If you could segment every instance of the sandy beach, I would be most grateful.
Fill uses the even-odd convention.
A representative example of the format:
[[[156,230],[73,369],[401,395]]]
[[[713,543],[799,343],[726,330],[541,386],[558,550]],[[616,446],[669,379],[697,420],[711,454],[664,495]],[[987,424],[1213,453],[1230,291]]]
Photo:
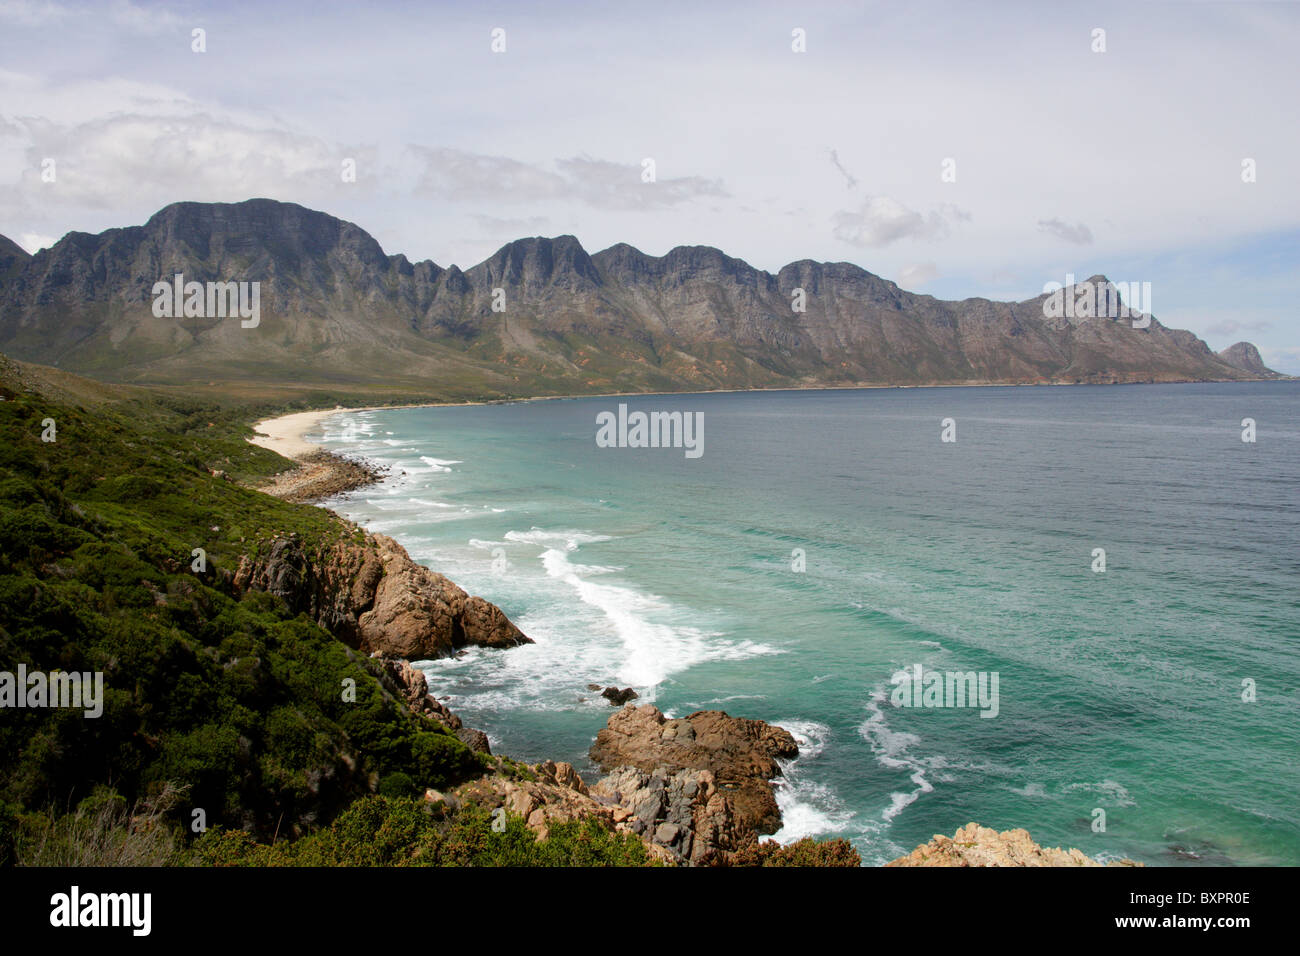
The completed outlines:
[[[307,441],[304,436],[315,430],[321,421],[339,413],[430,407],[461,407],[486,404],[505,404],[591,398],[623,399],[668,396],[727,394],[755,391],[766,392],[868,390],[899,388],[919,389],[964,387],[969,388],[1036,387],[1074,384],[1063,382],[1021,383],[1007,382],[967,382],[946,384],[892,385],[867,383],[815,386],[801,385],[758,388],[712,389],[699,392],[661,391],[622,393],[567,394],[535,396],[479,402],[430,402],[410,404],[345,407],[292,413],[259,421],[253,425],[256,435],[248,441],[294,459],[312,456],[321,451],[317,444]]]
[[[305,435],[315,430],[324,419],[343,412],[361,410],[338,407],[333,409],[309,411],[289,414],[260,421],[254,424],[255,436],[249,439],[250,442],[290,458],[301,458],[321,450],[320,446],[305,439]]]
[[[599,398],[619,399],[667,396],[726,394],[747,392],[826,391],[902,388],[979,387],[1022,387],[1026,383],[969,382],[940,385],[905,385],[857,384],[818,386],[778,386],[762,388],[712,389],[699,392],[665,391],[567,394],[534,396],[478,402],[429,402],[412,404],[352,407],[339,406],[330,409],[291,413],[257,422],[252,426],[258,434],[248,441],[291,458],[301,458],[319,451],[319,446],[303,438],[325,419],[337,414],[362,411],[436,407],[463,407],[477,405]],[[1037,384],[1069,384],[1065,383],[1032,383]]]
[[[338,413],[366,410],[359,408],[339,408],[293,413],[257,422],[253,427],[256,433],[249,441],[293,460],[296,466],[273,476],[270,480],[255,487],[259,490],[286,500],[298,502],[313,502],[374,483],[383,478],[383,471],[364,461],[348,459],[331,453],[318,444],[307,440],[305,436],[317,430],[321,421]]]

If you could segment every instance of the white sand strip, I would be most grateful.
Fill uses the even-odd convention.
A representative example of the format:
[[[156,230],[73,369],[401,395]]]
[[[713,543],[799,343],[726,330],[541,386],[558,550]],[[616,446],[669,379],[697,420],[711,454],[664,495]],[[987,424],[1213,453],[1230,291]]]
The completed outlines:
[[[249,439],[252,443],[271,450],[290,458],[299,458],[319,450],[320,446],[305,439],[305,435],[317,430],[320,423],[325,419],[343,412],[358,410],[338,407],[333,409],[294,413],[264,420],[254,424],[255,436]]]

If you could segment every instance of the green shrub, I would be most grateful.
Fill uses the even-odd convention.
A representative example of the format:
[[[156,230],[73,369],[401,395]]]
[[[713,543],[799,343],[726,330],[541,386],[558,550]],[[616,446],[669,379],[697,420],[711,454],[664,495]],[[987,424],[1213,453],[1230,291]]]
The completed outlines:
[[[764,841],[739,852],[724,865],[735,866],[790,867],[861,867],[861,857],[848,841],[841,838],[815,842],[812,838],[804,838],[784,847],[774,841]]]
[[[272,846],[260,844],[243,832],[210,831],[194,843],[190,861],[201,865],[366,866],[465,866],[488,867],[525,866],[641,866],[652,865],[644,844],[633,835],[613,832],[599,817],[551,824],[546,840],[540,840],[518,815],[506,815],[503,827],[493,828],[493,815],[483,808],[471,803],[450,814],[432,808],[418,800],[377,795],[356,801],[328,828],[294,841],[281,841]]]

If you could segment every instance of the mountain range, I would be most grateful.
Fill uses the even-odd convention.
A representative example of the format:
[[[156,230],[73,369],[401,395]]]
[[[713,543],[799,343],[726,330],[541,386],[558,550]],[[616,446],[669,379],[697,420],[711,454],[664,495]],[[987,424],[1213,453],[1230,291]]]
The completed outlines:
[[[803,386],[1156,382],[1274,379],[1252,344],[1241,342],[1217,354],[1193,333],[1142,320],[1048,316],[1044,295],[1018,303],[975,298],[947,301],[912,293],[853,264],[799,260],[771,274],[707,246],[678,247],[658,258],[622,243],[590,255],[573,236],[519,239],[468,270],[386,254],[374,238],[352,223],[294,204],[256,198],[235,204],[182,202],[164,207],[143,225],[68,235],[33,256],[0,235],[0,352],[114,382],[194,386],[309,385],[346,391],[381,388],[458,400],[530,395]],[[186,282],[259,282],[261,319],[252,328],[235,317],[155,315],[155,284],[178,275]]]

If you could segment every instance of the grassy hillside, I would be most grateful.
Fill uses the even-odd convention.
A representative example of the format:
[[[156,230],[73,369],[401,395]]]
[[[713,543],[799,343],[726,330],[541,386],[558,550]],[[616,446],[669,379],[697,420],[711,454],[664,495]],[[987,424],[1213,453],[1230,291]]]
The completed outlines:
[[[240,558],[274,536],[295,533],[311,556],[360,531],[331,512],[254,492],[228,477],[257,478],[285,467],[285,459],[243,440],[255,410],[125,386],[109,386],[0,358],[0,671],[103,673],[102,716],[87,716],[84,708],[0,707],[0,864],[75,865],[647,865],[645,844],[594,819],[556,825],[540,843],[517,817],[495,829],[486,811],[467,802],[454,811],[418,799],[425,788],[445,789],[487,773],[529,777],[530,771],[507,758],[478,755],[438,723],[417,717],[379,682],[378,667],[266,592],[237,593],[230,583]],[[754,865],[857,861],[852,851],[835,843],[760,854]],[[195,571],[193,550],[205,551],[205,568]]]
[[[130,419],[118,408],[73,406],[17,390],[6,380],[0,388],[0,670],[104,672],[104,715],[94,719],[69,709],[5,709],[0,731],[0,798],[24,808],[72,806],[106,786],[132,804],[169,785],[185,791],[174,817],[188,820],[198,807],[212,824],[237,825],[258,833],[290,832],[330,818],[351,801],[395,778],[409,791],[414,785],[443,786],[482,771],[482,761],[450,734],[417,719],[385,694],[365,661],[304,617],[291,618],[278,599],[256,592],[237,600],[228,584],[238,557],[274,532],[296,532],[314,548],[358,531],[321,509],[281,502],[209,473],[216,466],[251,475],[279,466],[278,456],[250,446],[206,420],[219,409],[134,405],[150,414]],[[192,570],[195,548],[206,551],[206,570]],[[356,681],[356,703],[342,699],[347,680]]]

